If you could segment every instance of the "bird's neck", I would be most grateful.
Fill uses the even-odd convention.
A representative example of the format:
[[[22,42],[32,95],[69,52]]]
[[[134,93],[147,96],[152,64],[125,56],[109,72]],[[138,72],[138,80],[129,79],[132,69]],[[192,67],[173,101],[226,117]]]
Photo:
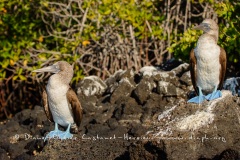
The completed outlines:
[[[71,80],[70,78],[66,77],[62,76],[64,75],[59,74],[55,74],[51,76],[48,81],[48,86],[53,89],[55,88],[59,88],[59,86],[69,86],[69,84]]]
[[[206,33],[203,34],[205,34],[212,37],[215,41],[217,44],[218,40],[219,34],[218,30],[211,30]]]
[[[215,32],[214,34],[212,33],[205,33],[203,34],[199,37],[199,38],[197,42],[197,48],[202,48],[202,47],[204,48],[209,47],[210,44],[211,47],[217,45],[218,36]]]

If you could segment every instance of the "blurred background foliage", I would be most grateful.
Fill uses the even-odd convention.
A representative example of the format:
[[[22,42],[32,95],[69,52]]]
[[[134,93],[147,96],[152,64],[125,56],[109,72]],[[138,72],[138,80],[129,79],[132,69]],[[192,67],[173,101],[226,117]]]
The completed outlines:
[[[239,63],[240,47],[239,35],[240,27],[239,20],[240,2],[231,0],[221,1],[203,0],[197,1],[189,0],[185,1],[181,0],[166,1],[158,0],[92,0],[86,1],[74,0],[1,0],[0,5],[0,119],[9,118],[15,113],[25,108],[30,108],[39,103],[39,83],[44,85],[50,74],[38,74],[30,72],[35,69],[46,66],[60,60],[64,60],[74,64],[74,77],[71,84],[74,85],[85,75],[97,75],[104,79],[119,69],[133,68],[137,71],[142,67],[146,65],[160,65],[164,62],[172,58],[178,59],[188,62],[189,51],[195,46],[197,39],[201,33],[191,29],[194,25],[199,23],[205,18],[211,18],[217,21],[220,27],[220,33],[219,44],[226,49],[229,62]]]
[[[232,1],[231,0],[227,1],[222,1],[218,2],[209,0],[208,2],[212,7],[217,15],[217,18],[219,26],[219,45],[225,49],[227,53],[228,59],[229,62],[233,62],[235,63],[239,62],[240,50],[238,46],[240,46],[240,19],[239,15],[240,9],[240,2]],[[185,61],[189,60],[188,59],[190,50],[196,45],[196,42],[197,38],[203,33],[200,31],[195,31],[190,28],[186,31],[182,33],[176,36],[180,37],[181,38],[173,42],[170,48],[169,46],[169,51],[172,53],[174,57],[179,58]],[[204,2],[203,0],[199,2]]]

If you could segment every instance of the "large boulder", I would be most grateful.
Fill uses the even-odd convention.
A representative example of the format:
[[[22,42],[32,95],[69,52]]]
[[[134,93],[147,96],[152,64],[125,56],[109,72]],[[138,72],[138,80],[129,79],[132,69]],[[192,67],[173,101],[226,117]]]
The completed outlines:
[[[152,141],[160,150],[164,150],[169,160],[182,159],[189,159],[212,158],[225,150],[229,149],[234,150],[237,154],[240,149],[240,137],[239,133],[240,127],[240,115],[239,98],[233,97],[229,91],[223,91],[223,95],[221,98],[214,100],[210,102],[206,101],[202,104],[196,104],[180,103],[173,106],[163,112],[157,113],[155,117],[158,119],[153,119],[153,123],[154,129],[148,134],[145,135],[155,139]]]

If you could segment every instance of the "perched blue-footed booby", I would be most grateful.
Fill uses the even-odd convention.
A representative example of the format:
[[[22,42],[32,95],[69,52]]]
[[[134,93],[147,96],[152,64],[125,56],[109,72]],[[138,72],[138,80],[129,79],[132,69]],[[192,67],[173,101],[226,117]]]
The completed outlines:
[[[216,22],[210,19],[205,19],[202,23],[194,28],[195,29],[203,30],[203,34],[199,38],[197,42],[197,46],[190,52],[190,70],[192,83],[196,93],[199,95],[187,101],[189,102],[196,103],[200,103],[205,100],[212,100],[218,98],[222,96],[220,89],[222,88],[226,69],[226,51],[217,44],[219,31],[218,26]]]
[[[43,106],[48,119],[55,122],[55,130],[48,133],[45,139],[49,138],[53,138],[55,137],[61,139],[65,139],[72,138],[73,135],[70,132],[70,128],[77,132],[81,122],[82,118],[82,108],[80,103],[75,92],[70,88],[69,84],[73,76],[73,67],[65,61],[60,61],[50,66],[35,70],[32,72],[49,72],[54,73],[49,79],[47,84],[46,89],[43,90],[42,97]],[[67,127],[67,130],[65,132],[58,130],[58,124],[64,127]]]

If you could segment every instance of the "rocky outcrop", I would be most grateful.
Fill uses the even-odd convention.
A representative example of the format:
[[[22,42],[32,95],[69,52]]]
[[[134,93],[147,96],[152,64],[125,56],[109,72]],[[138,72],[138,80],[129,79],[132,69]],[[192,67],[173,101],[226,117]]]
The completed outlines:
[[[234,96],[228,91],[223,91],[223,96],[210,102],[206,101],[200,105],[185,103],[189,96],[194,96],[193,88],[191,82],[188,64],[184,63],[169,71],[162,71],[156,67],[145,67],[136,73],[132,70],[120,70],[104,81],[95,76],[85,77],[77,86],[76,91],[84,109],[84,114],[81,126],[81,132],[71,140],[51,140],[44,143],[42,139],[46,133],[54,128],[54,124],[49,122],[46,117],[42,108],[37,106],[32,110],[25,110],[16,115],[13,119],[2,123],[0,126],[0,134],[4,136],[0,141],[0,157],[15,159],[30,159],[34,157],[36,159],[65,159],[68,157],[75,159],[157,159],[175,160],[188,159],[194,160],[213,159],[238,159],[240,148],[240,104],[239,97]]]
[[[207,101],[200,105],[194,104],[190,104],[182,103],[174,106],[170,108],[162,113],[158,115],[158,123],[154,125],[155,127],[150,133],[151,137],[159,141],[154,143],[154,144],[160,148],[164,149],[165,153],[167,153],[167,158],[172,160],[179,159],[189,159],[212,158],[225,150],[229,149],[234,150],[237,154],[240,149],[240,143],[239,141],[240,137],[238,133],[240,129],[240,110],[238,102],[239,98],[233,97],[229,91],[223,91],[223,97],[220,99],[214,100],[210,102]]]
[[[230,90],[231,91],[233,95],[238,95],[239,97],[240,93],[240,77],[234,77],[226,79],[225,83],[224,81],[224,86],[223,84],[224,89]]]

